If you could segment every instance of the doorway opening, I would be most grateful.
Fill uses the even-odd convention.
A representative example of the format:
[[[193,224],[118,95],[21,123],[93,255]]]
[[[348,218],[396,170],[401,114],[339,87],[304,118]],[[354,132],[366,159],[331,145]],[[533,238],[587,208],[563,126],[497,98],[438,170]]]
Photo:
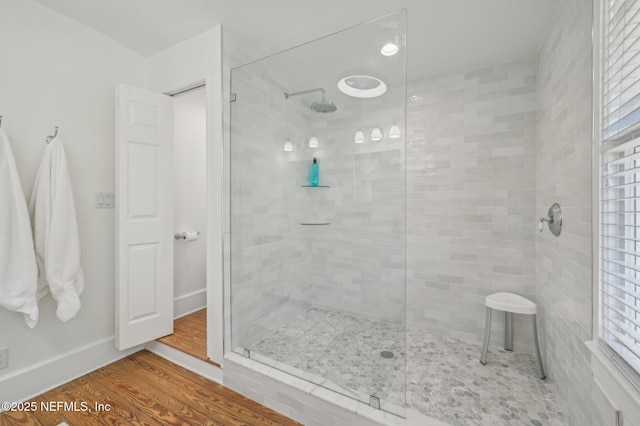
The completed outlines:
[[[173,168],[174,172],[174,227],[175,231],[173,280],[174,290],[174,333],[157,340],[162,343],[202,360],[209,361],[207,354],[207,316],[206,312],[207,296],[207,149],[206,127],[207,107],[205,86],[201,85],[172,95],[174,108]]]

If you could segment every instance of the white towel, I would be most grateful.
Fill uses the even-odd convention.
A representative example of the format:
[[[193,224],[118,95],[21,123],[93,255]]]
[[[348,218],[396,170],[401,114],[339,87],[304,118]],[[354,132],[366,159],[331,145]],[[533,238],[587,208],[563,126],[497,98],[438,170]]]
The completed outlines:
[[[0,306],[13,311],[24,313],[27,325],[32,328],[37,324],[39,314],[36,295],[37,289],[37,269],[33,243],[32,233],[26,201],[9,140],[4,130],[0,128]]]
[[[57,317],[65,322],[75,317],[81,306],[80,296],[84,289],[84,277],[80,262],[80,246],[73,195],[64,149],[60,138],[54,138],[46,148],[36,177],[29,205],[29,209],[33,226],[36,258],[39,270],[38,283],[38,297],[41,298],[49,292],[57,303]]]

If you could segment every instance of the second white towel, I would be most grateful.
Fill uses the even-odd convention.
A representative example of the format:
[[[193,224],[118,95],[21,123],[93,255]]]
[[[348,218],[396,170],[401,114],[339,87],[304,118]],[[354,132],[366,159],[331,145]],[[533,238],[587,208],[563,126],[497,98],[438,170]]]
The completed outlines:
[[[73,194],[64,149],[60,138],[54,138],[46,148],[35,181],[29,204],[29,209],[33,225],[36,257],[39,270],[38,283],[39,299],[50,292],[57,304],[56,316],[65,322],[75,317],[81,306],[80,296],[84,289],[84,276],[80,261],[80,245]]]

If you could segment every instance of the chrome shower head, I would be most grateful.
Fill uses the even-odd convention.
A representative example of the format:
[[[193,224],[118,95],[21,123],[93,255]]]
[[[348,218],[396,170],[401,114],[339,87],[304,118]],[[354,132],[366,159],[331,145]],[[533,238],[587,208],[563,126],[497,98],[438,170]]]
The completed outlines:
[[[329,113],[334,112],[337,110],[337,106],[333,103],[329,102],[327,102],[323,96],[322,102],[316,102],[312,103],[310,107],[317,112],[324,113]]]
[[[294,93],[285,93],[284,95],[286,100],[290,97],[309,93],[317,91],[322,91],[322,102],[315,102],[311,104],[310,108],[317,112],[325,113],[329,113],[337,111],[337,106],[333,103],[326,101],[325,96],[325,92],[322,88],[313,89]]]

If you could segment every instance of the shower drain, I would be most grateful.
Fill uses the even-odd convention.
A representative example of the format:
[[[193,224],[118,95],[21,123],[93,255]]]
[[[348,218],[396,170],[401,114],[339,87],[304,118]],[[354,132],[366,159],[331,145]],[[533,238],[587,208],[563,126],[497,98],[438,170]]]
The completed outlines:
[[[386,358],[392,358],[394,357],[394,353],[390,351],[382,351],[380,354],[381,357]]]

